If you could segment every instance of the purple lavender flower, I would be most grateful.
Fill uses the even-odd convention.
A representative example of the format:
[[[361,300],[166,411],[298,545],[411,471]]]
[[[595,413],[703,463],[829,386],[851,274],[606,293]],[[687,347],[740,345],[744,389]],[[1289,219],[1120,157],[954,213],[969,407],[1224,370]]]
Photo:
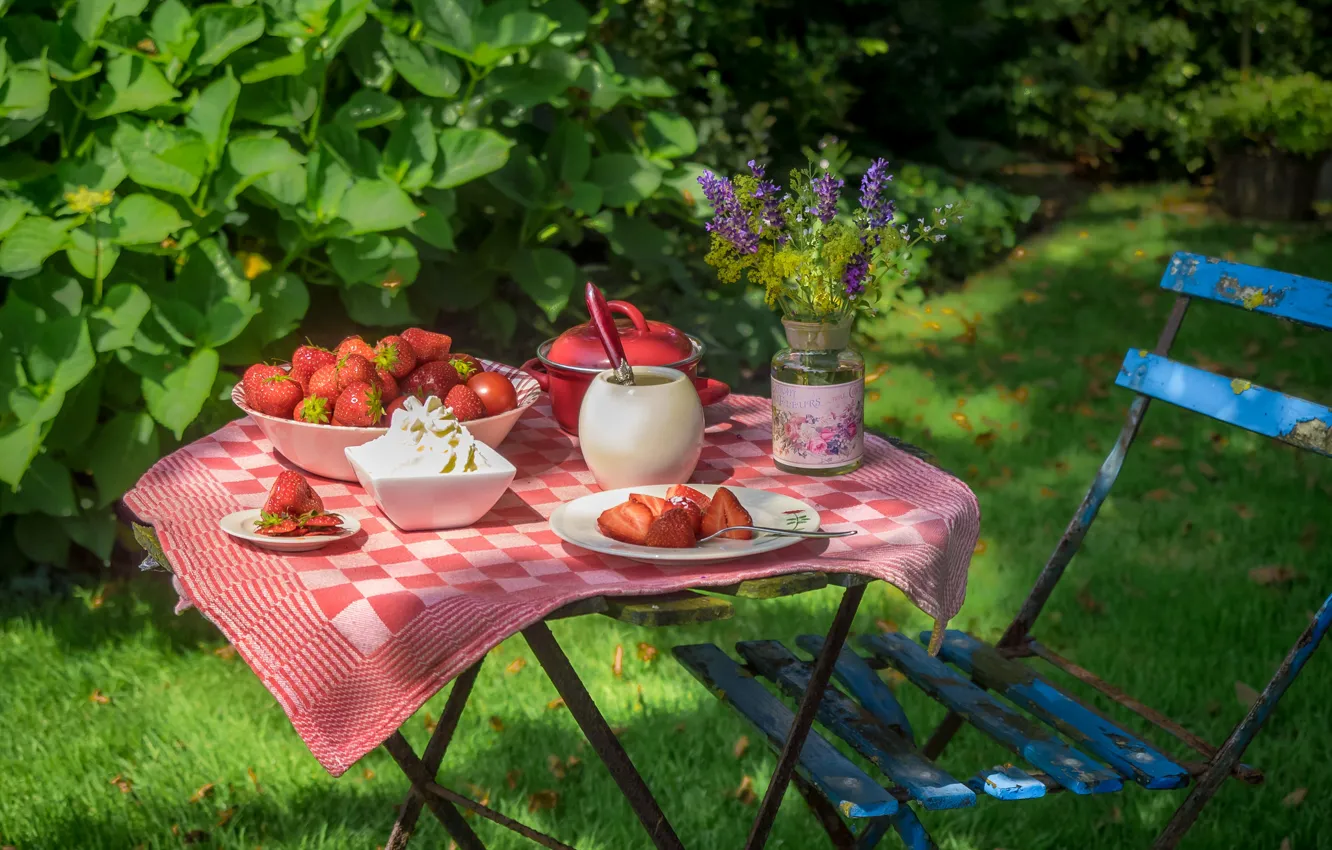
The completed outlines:
[[[864,292],[865,286],[865,279],[868,273],[869,263],[869,258],[866,253],[862,252],[855,255],[847,262],[843,277],[846,295],[850,298],[854,298]]]
[[[873,229],[877,229],[889,223],[895,215],[895,205],[892,200],[883,198],[883,192],[886,183],[892,181],[893,175],[887,173],[888,161],[882,157],[873,161],[869,168],[862,177],[860,203],[865,212],[868,226]]]
[[[765,166],[759,164],[754,160],[750,160],[746,163],[755,177],[761,179],[765,177]]]
[[[762,202],[762,207],[759,214],[760,228],[760,234],[765,230],[779,229],[785,224],[781,211],[782,200],[780,187],[775,183],[765,180],[765,167],[750,159],[748,165],[757,181],[757,185],[752,196]],[[779,236],[779,242],[784,242],[783,238]]]
[[[811,181],[811,186],[815,194],[816,199],[815,206],[809,209],[810,213],[818,218],[825,224],[830,224],[835,217],[838,198],[841,189],[844,185],[844,181],[833,177],[831,173],[825,172]]]
[[[759,236],[751,230],[748,218],[735,194],[734,186],[728,179],[721,177],[710,171],[706,171],[698,179],[705,196],[715,209],[714,218],[706,224],[707,231],[718,235],[732,244],[738,253],[745,254],[757,253]]]

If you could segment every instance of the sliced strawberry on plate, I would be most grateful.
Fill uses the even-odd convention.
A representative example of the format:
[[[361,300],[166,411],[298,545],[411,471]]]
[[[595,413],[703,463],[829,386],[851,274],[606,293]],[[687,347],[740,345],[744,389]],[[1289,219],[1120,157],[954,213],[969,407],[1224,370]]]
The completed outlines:
[[[654,521],[649,528],[643,545],[658,548],[693,548],[698,544],[693,526],[693,522],[687,510],[680,508],[672,508]]]
[[[632,493],[629,497],[630,501],[639,503],[648,507],[651,511],[654,518],[660,517],[673,506],[665,499],[658,497],[644,494]]]
[[[654,520],[651,510],[643,504],[630,501],[618,505],[603,512],[597,519],[598,530],[604,535],[615,540],[636,545],[645,545],[649,528]]]
[[[333,513],[317,513],[307,516],[301,518],[301,524],[309,528],[335,528],[342,525],[342,519],[340,515]]]
[[[705,537],[730,526],[753,525],[752,516],[746,511],[732,492],[726,488],[718,488],[712,498],[711,503],[703,518],[701,532]],[[729,531],[721,536],[726,539],[748,540],[753,538],[753,531]]]
[[[300,527],[296,519],[282,515],[264,512],[256,523],[256,533],[266,536],[287,536],[297,531]]]
[[[668,489],[666,499],[675,502],[681,499],[687,500],[693,503],[704,513],[708,511],[710,504],[710,499],[700,492],[686,485],[674,485]]]

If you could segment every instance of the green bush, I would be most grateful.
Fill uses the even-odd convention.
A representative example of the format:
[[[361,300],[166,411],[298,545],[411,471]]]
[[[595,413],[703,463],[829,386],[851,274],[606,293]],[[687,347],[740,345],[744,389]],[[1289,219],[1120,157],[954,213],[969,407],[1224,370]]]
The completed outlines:
[[[1208,142],[1219,150],[1254,149],[1265,152],[1280,151],[1307,157],[1322,155],[1332,149],[1332,83],[1311,73],[1277,78],[1262,75],[1234,79],[1220,86],[1205,103],[1204,113],[1209,129]]]
[[[597,40],[606,11],[591,13],[575,0],[270,0],[232,4],[171,0],[0,0],[0,348],[0,514],[27,559],[63,564],[75,543],[104,560],[114,544],[110,506],[159,455],[235,413],[227,401],[235,367],[285,350],[313,300],[335,294],[350,317],[364,325],[432,324],[441,313],[467,313],[467,325],[502,345],[516,333],[548,332],[576,289],[579,261],[603,265],[612,279],[697,287],[685,265],[686,245],[657,222],[695,218],[696,134],[689,120],[660,105],[674,92],[661,78],[624,73]]]

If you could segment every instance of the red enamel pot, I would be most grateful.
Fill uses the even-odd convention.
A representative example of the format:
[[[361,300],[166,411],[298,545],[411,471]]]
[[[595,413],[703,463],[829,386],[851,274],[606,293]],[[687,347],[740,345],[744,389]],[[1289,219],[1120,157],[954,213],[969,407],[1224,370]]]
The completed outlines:
[[[550,395],[555,420],[565,432],[576,435],[581,402],[595,375],[611,367],[595,327],[589,322],[570,329],[556,338],[545,341],[538,348],[537,356],[522,366]],[[610,301],[607,305],[610,311],[624,317],[615,320],[628,362],[635,366],[662,366],[677,369],[692,379],[704,406],[723,400],[730,392],[729,386],[715,379],[698,377],[696,371],[706,348],[700,340],[665,323],[646,320],[638,309],[625,301]]]

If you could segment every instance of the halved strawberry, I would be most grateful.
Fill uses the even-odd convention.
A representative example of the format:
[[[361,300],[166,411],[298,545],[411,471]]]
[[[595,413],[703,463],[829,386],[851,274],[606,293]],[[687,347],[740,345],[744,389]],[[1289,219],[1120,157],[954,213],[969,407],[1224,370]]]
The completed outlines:
[[[665,499],[658,497],[644,494],[632,493],[629,497],[630,501],[637,502],[646,506],[651,510],[654,518],[659,517],[671,508],[671,504]]]
[[[710,505],[710,499],[700,492],[686,485],[677,484],[667,490],[667,500],[674,501],[681,499],[686,499],[697,505],[700,511],[706,513]]]
[[[672,508],[654,521],[649,528],[643,545],[659,548],[692,548],[698,544],[693,526],[693,522],[687,510],[680,508]]]
[[[719,488],[713,495],[710,505],[703,518],[701,532],[703,536],[708,536],[730,526],[753,525],[752,516],[741,505],[733,493],[728,488]],[[726,539],[748,540],[753,538],[753,531],[730,531],[721,536]]]
[[[302,517],[300,521],[302,525],[310,528],[323,527],[336,527],[342,525],[342,520],[341,516],[335,513],[326,513],[316,513]]]
[[[636,545],[645,545],[649,528],[654,520],[651,510],[643,504],[630,501],[618,505],[603,512],[597,519],[598,530],[604,535],[615,540]]]
[[[297,520],[283,515],[263,512],[256,524],[256,533],[266,536],[284,536],[296,531],[299,527]]]

